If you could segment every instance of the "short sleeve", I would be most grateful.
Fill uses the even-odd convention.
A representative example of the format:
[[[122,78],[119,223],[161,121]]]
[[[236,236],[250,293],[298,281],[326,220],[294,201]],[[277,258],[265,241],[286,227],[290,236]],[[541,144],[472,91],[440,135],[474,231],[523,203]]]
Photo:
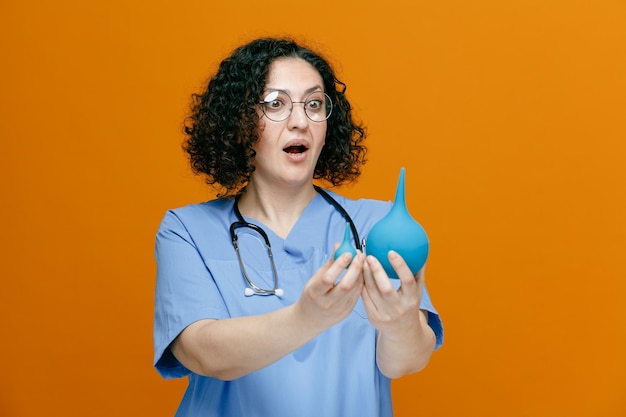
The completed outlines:
[[[154,337],[154,365],[159,373],[165,378],[173,378],[185,376],[190,372],[174,357],[169,348],[174,339],[189,325],[201,319],[220,319],[228,317],[228,312],[216,286],[212,276],[186,227],[174,211],[168,211],[159,228],[156,239],[155,253],[157,272],[155,294]]]
[[[429,294],[425,285],[424,287],[420,307],[423,311],[424,310],[428,312],[428,324],[432,329],[435,334],[436,338],[436,344],[435,349],[438,349],[443,344],[444,338],[444,331],[441,318],[439,314],[433,305]]]

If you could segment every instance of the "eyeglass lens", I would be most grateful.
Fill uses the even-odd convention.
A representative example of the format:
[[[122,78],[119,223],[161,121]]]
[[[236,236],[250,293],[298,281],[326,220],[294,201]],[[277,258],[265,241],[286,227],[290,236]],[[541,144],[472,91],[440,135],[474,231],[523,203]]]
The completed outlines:
[[[277,122],[286,120],[291,115],[294,104],[303,104],[305,113],[310,120],[317,122],[321,122],[327,119],[332,112],[332,102],[329,96],[321,91],[315,91],[310,94],[301,102],[294,102],[288,94],[281,90],[274,90],[265,95],[263,99],[260,103],[262,106],[264,114],[271,120]]]

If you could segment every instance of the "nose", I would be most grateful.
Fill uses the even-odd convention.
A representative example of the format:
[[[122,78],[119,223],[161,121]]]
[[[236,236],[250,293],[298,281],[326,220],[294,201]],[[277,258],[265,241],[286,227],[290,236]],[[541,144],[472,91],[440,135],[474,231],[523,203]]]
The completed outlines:
[[[290,115],[288,121],[290,127],[299,128],[307,128],[309,119],[305,112],[304,107],[305,103],[299,102],[293,102],[292,105],[293,105],[291,114]]]

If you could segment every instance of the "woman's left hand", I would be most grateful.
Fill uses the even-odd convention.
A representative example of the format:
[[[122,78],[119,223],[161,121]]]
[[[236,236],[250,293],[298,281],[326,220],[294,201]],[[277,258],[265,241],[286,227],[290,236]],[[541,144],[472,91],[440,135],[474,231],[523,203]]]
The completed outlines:
[[[420,305],[424,282],[424,267],[414,276],[406,263],[398,253],[390,250],[388,259],[396,272],[401,283],[400,289],[396,291],[380,262],[372,256],[368,256],[363,268],[364,284],[362,296],[370,322],[381,332],[401,332],[412,326],[414,322],[420,320]]]
[[[376,353],[377,364],[382,373],[390,378],[396,378],[423,369],[429,361],[435,346],[435,335],[429,325],[427,312],[419,309],[424,285],[424,268],[414,275],[400,255],[391,250],[388,255],[389,260],[400,280],[401,284],[400,288],[396,291],[380,262],[369,255],[363,267],[364,286],[361,293],[364,304],[369,320],[379,331]]]

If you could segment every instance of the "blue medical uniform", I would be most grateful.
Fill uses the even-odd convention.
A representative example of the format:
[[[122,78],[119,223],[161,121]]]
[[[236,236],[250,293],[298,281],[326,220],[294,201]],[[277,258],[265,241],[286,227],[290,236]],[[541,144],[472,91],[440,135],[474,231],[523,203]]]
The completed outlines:
[[[306,282],[332,255],[334,244],[343,240],[346,221],[338,211],[317,194],[284,240],[268,228],[250,218],[245,219],[264,228],[270,240],[280,283],[285,296],[244,296],[246,286],[229,234],[229,226],[237,220],[233,210],[233,198],[226,198],[188,206],[167,212],[158,231],[156,245],[157,274],[154,329],[155,367],[164,378],[188,377],[189,384],[176,416],[367,417],[393,416],[389,380],[378,370],[375,357],[377,331],[369,322],[361,299],[346,319],[322,333],[301,348],[265,368],[231,381],[197,375],[186,368],[172,356],[169,346],[179,333],[189,325],[201,319],[221,319],[266,313],[290,305],[298,300]],[[391,203],[365,199],[351,200],[330,192],[333,197],[349,212],[361,236],[366,236],[373,225],[389,211]],[[254,283],[264,288],[273,288],[273,278],[267,260],[244,256],[246,269],[255,273]],[[435,332],[438,348],[443,340],[443,330],[440,319],[425,289],[420,307],[429,312],[429,323]],[[391,280],[398,286],[400,280]]]

